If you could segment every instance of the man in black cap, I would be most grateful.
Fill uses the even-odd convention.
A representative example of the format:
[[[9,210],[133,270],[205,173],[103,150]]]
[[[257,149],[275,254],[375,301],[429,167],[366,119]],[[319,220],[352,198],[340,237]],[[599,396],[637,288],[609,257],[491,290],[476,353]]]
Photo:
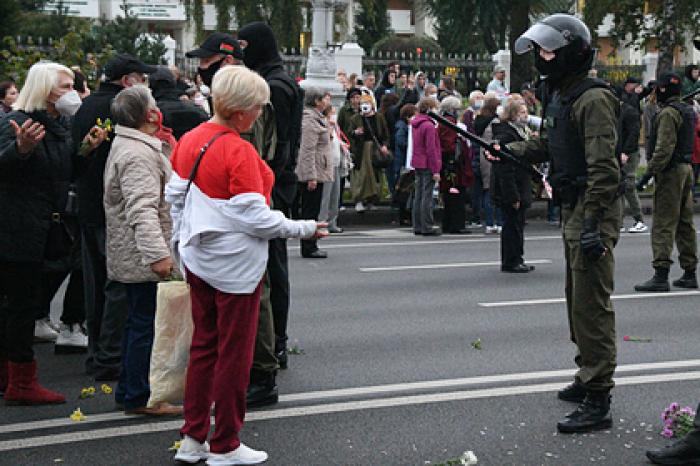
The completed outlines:
[[[113,381],[118,379],[121,366],[121,348],[123,328],[127,313],[126,291],[123,285],[107,279],[105,248],[105,223],[103,201],[103,177],[105,165],[111,146],[111,140],[106,140],[91,153],[76,156],[76,170],[79,217],[81,228],[86,317],[88,337],[88,357],[85,370],[98,381]],[[82,141],[99,119],[104,122],[112,117],[110,107],[113,99],[122,89],[136,85],[144,85],[147,80],[147,75],[156,71],[155,67],[148,65],[128,54],[118,54],[109,60],[103,68],[103,78],[98,90],[85,99],[75,116],[73,126],[73,141]]]
[[[243,58],[243,53],[238,42],[234,37],[227,33],[215,32],[208,36],[202,44],[196,49],[190,51],[185,54],[187,58],[199,58],[199,64],[198,73],[206,85],[211,87],[213,76],[221,67],[228,65],[238,65]]]
[[[200,107],[188,101],[181,100],[180,97],[183,93],[177,86],[175,77],[169,68],[165,66],[158,66],[157,71],[149,76],[149,85],[152,90],[152,93],[163,116],[163,125],[172,129],[173,135],[178,140],[183,134],[209,119],[209,115]]]
[[[282,211],[288,218],[291,213],[291,206],[295,199],[297,181],[294,172],[301,133],[301,115],[303,107],[302,93],[297,84],[284,69],[273,31],[267,24],[260,22],[253,22],[241,28],[238,33],[238,40],[244,52],[244,64],[249,68],[259,73],[268,83],[271,93],[270,99],[273,107],[277,141],[273,157],[266,160],[275,173],[275,184],[273,188],[272,201],[273,208]],[[287,324],[289,308],[289,283],[286,239],[274,239],[269,242],[268,276],[270,283],[270,295],[274,319],[275,351],[281,367],[286,367]],[[248,397],[248,406],[260,406],[277,402],[277,389],[274,372],[252,371]]]
[[[616,153],[622,165],[621,169],[624,180],[625,188],[623,198],[627,203],[635,224],[627,229],[621,226],[621,231],[626,231],[630,233],[643,233],[649,230],[644,222],[638,194],[635,188],[636,174],[640,159],[639,144],[641,125],[640,95],[646,95],[647,91],[637,77],[628,77],[618,95],[621,100],[621,110],[618,125],[618,137]],[[622,208],[622,220],[624,220],[624,202]]]

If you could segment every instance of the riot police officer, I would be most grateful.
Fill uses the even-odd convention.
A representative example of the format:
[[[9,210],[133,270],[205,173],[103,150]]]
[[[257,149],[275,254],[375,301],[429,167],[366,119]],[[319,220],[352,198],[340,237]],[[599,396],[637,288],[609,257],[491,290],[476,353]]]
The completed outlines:
[[[578,348],[574,360],[579,368],[573,383],[558,392],[559,399],[579,403],[579,407],[556,425],[561,433],[583,432],[610,428],[612,421],[610,413],[610,395],[616,363],[615,318],[610,296],[613,289],[614,271],[613,249],[619,237],[620,223],[620,202],[619,197],[620,169],[616,154],[619,102],[604,82],[587,77],[594,58],[590,32],[582,21],[572,15],[554,14],[530,27],[515,43],[515,52],[521,54],[534,50],[536,68],[545,77],[543,85],[545,123],[542,138],[508,145],[508,149],[532,162],[552,161],[549,180],[554,190],[555,201],[562,209],[564,246],[566,263],[566,299],[571,338]]]
[[[647,177],[651,175],[655,176],[655,188],[653,200],[653,225],[651,235],[654,275],[650,280],[635,286],[635,291],[666,292],[670,290],[668,278],[674,241],[678,247],[680,265],[684,272],[683,276],[673,282],[674,286],[684,288],[699,288],[696,276],[697,258],[696,232],[693,220],[693,206],[692,191],[693,179],[691,161],[694,145],[695,114],[693,108],[680,100],[681,88],[681,77],[674,72],[665,72],[658,78],[656,90],[657,100],[662,107],[652,126],[650,147],[655,148],[647,167]]]

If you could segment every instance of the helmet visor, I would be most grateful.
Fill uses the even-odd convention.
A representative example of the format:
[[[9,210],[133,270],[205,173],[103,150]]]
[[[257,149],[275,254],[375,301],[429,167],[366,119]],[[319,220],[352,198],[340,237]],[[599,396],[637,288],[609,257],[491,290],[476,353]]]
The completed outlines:
[[[569,42],[562,33],[553,27],[543,23],[536,23],[517,39],[514,45],[515,52],[518,54],[523,54],[533,49],[537,46],[548,51],[555,51],[567,45]]]

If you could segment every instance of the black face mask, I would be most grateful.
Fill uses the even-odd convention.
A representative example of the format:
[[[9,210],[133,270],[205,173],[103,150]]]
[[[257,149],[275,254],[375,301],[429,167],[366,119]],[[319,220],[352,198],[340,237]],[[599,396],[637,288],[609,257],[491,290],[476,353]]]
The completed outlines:
[[[539,73],[547,77],[547,81],[551,83],[555,83],[561,79],[565,75],[566,71],[558,62],[558,56],[549,61],[544,60],[537,50],[535,57],[535,66]]]
[[[215,73],[219,70],[225,58],[223,58],[217,62],[213,63],[206,69],[198,68],[198,73],[202,80],[205,85],[211,87],[213,78]]]

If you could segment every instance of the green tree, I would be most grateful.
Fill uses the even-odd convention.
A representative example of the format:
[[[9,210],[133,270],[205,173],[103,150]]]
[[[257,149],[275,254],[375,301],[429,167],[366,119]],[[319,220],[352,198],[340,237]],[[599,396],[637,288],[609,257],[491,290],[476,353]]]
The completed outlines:
[[[600,24],[601,25],[606,15],[610,14],[614,15],[613,26],[610,31],[610,36],[615,46],[622,45],[642,48],[648,46],[655,42],[659,52],[659,61],[657,69],[657,75],[662,72],[673,68],[674,51],[678,47],[682,48],[685,44],[685,32],[689,32],[694,35],[700,34],[700,7],[697,0],[672,0],[656,1],[634,0],[597,0],[587,2],[584,11],[584,19],[594,33]]]
[[[276,36],[278,45],[285,48],[299,48],[303,19],[301,5],[298,0],[268,0],[268,8],[269,14],[268,21]]]
[[[119,16],[111,21],[102,21],[95,29],[94,34],[99,40],[98,48],[101,50],[109,44],[114,49],[121,53],[128,53],[135,56],[148,63],[164,63],[164,56],[166,49],[162,42],[164,35],[158,32],[146,34],[146,30],[136,16],[129,9],[125,0],[122,6],[123,16]]]
[[[357,0],[358,10],[355,16],[355,32],[359,45],[364,49],[368,51],[380,40],[388,36],[392,33],[390,25],[390,21],[388,13],[388,0]]]

